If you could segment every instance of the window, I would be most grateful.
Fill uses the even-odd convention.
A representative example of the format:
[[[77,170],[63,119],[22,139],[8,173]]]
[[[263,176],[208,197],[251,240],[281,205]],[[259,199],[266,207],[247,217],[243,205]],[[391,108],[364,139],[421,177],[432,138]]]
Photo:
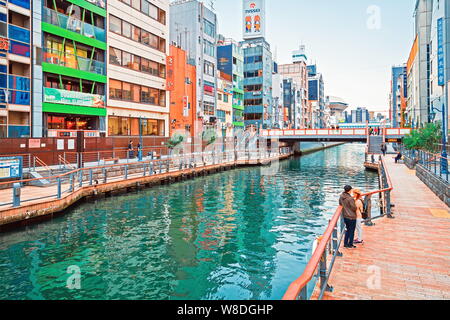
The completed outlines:
[[[224,100],[222,100],[226,103],[228,103],[229,102],[229,98],[227,94],[224,94]]]
[[[141,41],[140,37],[141,33],[141,29],[137,27],[133,26],[132,27],[132,40],[137,41],[135,42],[139,42]]]
[[[122,66],[129,68],[131,68],[132,59],[132,55],[131,54],[127,52],[123,52],[122,55]]]
[[[135,8],[135,9],[140,11],[141,9],[141,1],[139,0],[131,0],[132,4],[132,7]]]
[[[124,21],[122,21],[122,26],[123,30],[122,31],[122,35],[128,38],[132,38],[132,30],[131,32],[132,27],[131,24],[128,23]]]
[[[214,76],[215,72],[214,65],[213,63],[206,61],[204,63],[204,73],[211,76]]]
[[[122,57],[121,58],[122,53],[121,50],[114,48],[110,47],[110,64],[118,65],[119,66],[121,65]]]
[[[218,96],[218,100],[221,101],[222,101],[222,94],[219,93]]]
[[[150,47],[157,49],[159,49],[159,44],[158,37],[155,35],[150,33],[149,36],[149,43]]]
[[[159,93],[157,89],[150,88],[150,103],[155,105],[158,104],[159,98]]]
[[[156,20],[158,20],[158,7],[157,7],[154,5],[150,3],[149,6],[149,13],[148,15],[152,18]]]
[[[209,21],[205,19],[204,20],[204,30],[205,34],[206,34],[211,37],[215,38],[216,31],[215,30],[215,25]]]
[[[150,46],[150,33],[146,31],[143,31],[142,29],[141,36],[141,42],[146,45]]]
[[[112,32],[119,34],[122,34],[122,23],[121,19],[118,18],[114,16],[110,15],[110,26],[109,30]]]
[[[113,80],[111,79],[109,83],[110,87],[110,98],[112,99],[116,99],[121,100],[122,98],[122,85],[121,81]]]
[[[140,102],[140,86],[138,85],[131,85],[131,91],[132,101],[138,103]]]
[[[212,43],[206,40],[204,40],[204,53],[212,57],[215,57],[215,45]]]
[[[131,85],[130,83],[122,82],[122,100],[131,100]]]

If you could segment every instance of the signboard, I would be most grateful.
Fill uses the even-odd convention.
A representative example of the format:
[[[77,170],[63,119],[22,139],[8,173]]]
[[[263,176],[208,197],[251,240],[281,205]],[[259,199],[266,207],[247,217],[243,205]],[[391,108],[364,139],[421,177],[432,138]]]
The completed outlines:
[[[173,91],[174,89],[174,81],[175,83],[174,74],[174,57],[172,56],[167,56],[167,64],[166,69],[167,71],[166,88],[167,91]]]
[[[22,177],[22,166],[23,160],[21,156],[17,157],[0,157],[0,179],[21,179]]]
[[[244,27],[243,25],[244,35],[244,40],[257,38],[261,38],[265,37],[265,0],[244,0],[243,15],[243,19]]]
[[[443,45],[444,47],[443,22],[443,18],[439,18],[437,22],[437,35],[438,45],[437,43],[438,49],[438,85],[440,86],[444,86],[445,84],[445,63],[444,50]]]
[[[44,88],[44,102],[60,104],[64,104],[80,106],[88,107],[101,108],[105,108],[105,97],[101,95],[90,94],[81,92],[70,91],[58,89],[50,88]]]
[[[9,40],[5,38],[0,38],[0,50],[4,50],[8,51],[9,49]]]
[[[28,144],[30,149],[31,148],[40,148],[41,146],[41,140],[39,139],[29,139]]]

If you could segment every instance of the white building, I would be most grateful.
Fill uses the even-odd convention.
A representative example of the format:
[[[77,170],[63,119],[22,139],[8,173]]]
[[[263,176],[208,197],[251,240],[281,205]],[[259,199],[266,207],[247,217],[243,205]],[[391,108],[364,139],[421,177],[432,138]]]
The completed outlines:
[[[166,57],[169,53],[169,0],[144,0],[140,1],[120,0],[108,0],[108,76],[108,104],[107,111],[109,136],[137,136],[141,133],[145,136],[168,136],[169,130],[169,94],[166,90]]]

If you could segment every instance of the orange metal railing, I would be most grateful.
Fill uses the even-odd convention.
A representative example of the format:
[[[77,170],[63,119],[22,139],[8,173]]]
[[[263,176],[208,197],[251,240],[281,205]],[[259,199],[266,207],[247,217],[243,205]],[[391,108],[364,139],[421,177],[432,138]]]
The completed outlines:
[[[341,219],[342,215],[342,208],[340,205],[330,221],[328,226],[312,256],[304,270],[303,274],[290,285],[282,299],[285,300],[298,300],[300,296],[303,299],[307,299],[306,290],[308,284],[314,276],[319,265],[320,264],[326,263],[326,253],[333,235],[336,236],[336,234],[338,223]],[[386,170],[386,167],[383,159],[381,159],[380,167],[384,173],[384,177],[386,184],[385,188],[364,194],[363,196],[370,196],[376,194],[390,193],[393,189],[392,183],[389,174]],[[325,285],[321,284],[322,288],[319,297],[321,297],[326,286],[325,286],[333,267],[334,257],[329,268],[325,268]],[[334,253],[336,258],[339,249],[340,241],[339,243],[335,243]],[[386,208],[387,215],[390,215],[390,200],[384,203],[388,208]]]

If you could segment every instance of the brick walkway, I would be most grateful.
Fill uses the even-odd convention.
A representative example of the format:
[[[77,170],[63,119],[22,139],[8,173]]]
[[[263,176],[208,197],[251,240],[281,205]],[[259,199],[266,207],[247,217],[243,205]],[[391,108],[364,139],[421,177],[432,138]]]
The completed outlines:
[[[415,176],[415,172],[400,164],[395,164],[391,156],[387,156],[385,160],[394,188],[392,195],[392,200],[396,207],[394,209],[395,219],[383,218],[375,221],[376,226],[370,227],[364,226],[365,245],[358,245],[357,249],[341,249],[344,256],[337,259],[329,282],[334,288],[334,292],[324,294],[324,300],[417,300],[450,299],[450,212],[448,207],[435,195]]]

